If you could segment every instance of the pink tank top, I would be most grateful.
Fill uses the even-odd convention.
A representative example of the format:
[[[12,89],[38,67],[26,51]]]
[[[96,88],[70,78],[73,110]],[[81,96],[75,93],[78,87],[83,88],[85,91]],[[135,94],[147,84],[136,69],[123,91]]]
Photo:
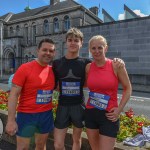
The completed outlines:
[[[90,67],[87,82],[87,86],[92,94],[94,93],[95,94],[96,92],[96,95],[103,95],[105,97],[104,100],[105,102],[105,98],[107,99],[108,97],[108,103],[105,109],[108,111],[112,108],[114,107],[118,107],[117,97],[118,85],[118,79],[114,72],[112,64],[112,60],[108,59],[107,60],[104,66],[100,67],[99,67],[94,63],[96,62],[92,62]],[[87,103],[86,107],[87,109],[94,108],[93,104],[92,106],[91,103],[92,97],[90,96]],[[103,103],[103,100],[102,101]]]

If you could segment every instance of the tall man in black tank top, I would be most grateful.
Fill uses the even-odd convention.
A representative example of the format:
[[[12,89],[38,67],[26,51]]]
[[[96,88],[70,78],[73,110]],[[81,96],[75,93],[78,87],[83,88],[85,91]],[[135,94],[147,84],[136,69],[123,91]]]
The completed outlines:
[[[68,127],[69,127],[72,123],[74,127],[73,130],[73,145],[72,150],[80,150],[81,146],[81,135],[84,119],[84,110],[85,108],[84,103],[83,88],[85,80],[85,68],[87,64],[91,62],[91,60],[79,57],[79,51],[82,46],[83,42],[83,33],[79,30],[76,28],[72,28],[66,33],[66,38],[67,52],[65,56],[59,59],[53,61],[53,69],[55,76],[56,81],[56,85],[58,85],[60,92],[60,93],[56,115],[55,125],[54,136],[54,144],[55,150],[65,150],[64,142]],[[117,66],[119,67],[125,64],[124,63],[121,59],[115,59],[113,60],[117,62]]]
[[[75,150],[79,150],[81,147],[81,134],[83,125],[84,115],[84,106],[83,87],[85,79],[85,68],[87,64],[91,62],[89,59],[84,59],[79,57],[79,51],[82,46],[83,40],[83,33],[79,30],[75,28],[71,28],[67,33],[66,38],[67,52],[65,56],[61,58],[54,61],[53,64],[53,69],[55,74],[56,80],[58,83],[60,91],[60,93],[58,107],[56,115],[55,125],[54,136],[54,144],[55,150],[63,150],[65,149],[64,145],[64,141],[65,137],[68,127],[72,124],[74,125],[73,132],[73,145],[72,149]]]

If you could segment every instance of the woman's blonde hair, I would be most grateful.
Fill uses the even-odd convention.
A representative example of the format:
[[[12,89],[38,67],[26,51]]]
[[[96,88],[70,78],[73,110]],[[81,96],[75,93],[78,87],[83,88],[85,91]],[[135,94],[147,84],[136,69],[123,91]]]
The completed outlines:
[[[105,47],[107,46],[107,41],[104,37],[100,35],[95,35],[97,36],[93,36],[89,41],[89,48],[90,46],[92,41],[95,40],[99,40],[103,42]]]

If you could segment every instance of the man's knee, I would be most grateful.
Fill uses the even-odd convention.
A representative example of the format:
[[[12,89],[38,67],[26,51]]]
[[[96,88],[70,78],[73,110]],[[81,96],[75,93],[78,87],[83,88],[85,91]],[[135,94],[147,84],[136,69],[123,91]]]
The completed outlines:
[[[17,145],[17,150],[28,150],[29,148],[29,146],[28,145],[20,144],[22,143],[18,144]]]
[[[29,148],[30,142],[30,138],[26,138],[17,136],[17,150],[28,150]]]
[[[40,137],[41,138],[38,137],[37,139],[37,135],[35,141],[36,150],[44,150],[45,147],[46,149],[46,145],[47,137],[42,137],[44,138]]]
[[[81,138],[73,138],[73,143],[80,144],[81,142]]]
[[[36,144],[36,150],[44,150],[44,147],[46,147],[46,143],[39,142],[37,143]]]
[[[80,129],[74,128],[73,134],[72,139],[73,137],[73,142],[76,143],[80,143],[81,141],[81,137],[82,129]]]
[[[62,142],[60,143],[55,141],[54,144],[54,146],[55,150],[64,150],[64,143]]]

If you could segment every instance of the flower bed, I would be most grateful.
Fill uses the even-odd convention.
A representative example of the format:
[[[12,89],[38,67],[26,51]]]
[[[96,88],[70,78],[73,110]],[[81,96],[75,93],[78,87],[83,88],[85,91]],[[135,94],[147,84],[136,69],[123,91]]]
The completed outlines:
[[[143,115],[139,116],[134,115],[134,113],[132,109],[131,108],[126,112],[121,114],[120,117],[120,128],[119,132],[117,136],[117,141],[121,142],[122,141],[128,137],[133,137],[138,134],[141,133],[142,133],[142,126],[149,126],[150,124],[150,120],[144,116]],[[9,101],[7,101],[9,93],[5,92],[2,90],[0,90],[0,109],[5,110],[7,110],[7,102]],[[58,92],[54,92],[53,95],[53,99],[52,103],[53,109],[54,120],[56,116],[56,112],[58,103],[57,99],[58,100],[59,93]]]
[[[8,92],[4,92],[4,91],[0,89],[0,109],[5,110],[7,110],[7,105],[9,93]]]
[[[127,112],[121,114],[120,117],[120,128],[119,132],[117,136],[117,141],[122,141],[128,137],[133,137],[137,135],[138,134],[142,133],[142,127],[145,126],[145,127],[150,125],[150,120],[143,115],[139,116],[134,115],[134,113],[131,107]]]

